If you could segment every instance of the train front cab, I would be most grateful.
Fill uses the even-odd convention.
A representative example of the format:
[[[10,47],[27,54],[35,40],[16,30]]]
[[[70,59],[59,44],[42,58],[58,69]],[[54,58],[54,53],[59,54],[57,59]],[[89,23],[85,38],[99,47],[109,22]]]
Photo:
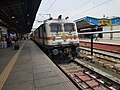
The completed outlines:
[[[76,55],[76,48],[79,47],[79,41],[76,27],[75,23],[71,22],[65,22],[61,21],[60,23],[60,20],[58,24],[58,22],[50,22],[46,23],[46,33],[47,37],[51,37],[51,40],[48,40],[46,44],[47,48],[49,48],[49,53],[53,55],[58,55],[62,54],[65,58],[66,54],[68,56],[70,56],[71,53],[73,57],[74,56]]]

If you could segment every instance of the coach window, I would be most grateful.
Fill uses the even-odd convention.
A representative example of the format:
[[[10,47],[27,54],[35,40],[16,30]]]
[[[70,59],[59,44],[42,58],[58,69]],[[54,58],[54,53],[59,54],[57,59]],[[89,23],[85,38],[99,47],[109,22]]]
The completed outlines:
[[[75,31],[74,24],[72,23],[68,23],[64,24],[64,29],[65,31],[70,32]]]
[[[51,28],[51,32],[62,32],[61,25],[57,23],[51,23],[50,26]]]

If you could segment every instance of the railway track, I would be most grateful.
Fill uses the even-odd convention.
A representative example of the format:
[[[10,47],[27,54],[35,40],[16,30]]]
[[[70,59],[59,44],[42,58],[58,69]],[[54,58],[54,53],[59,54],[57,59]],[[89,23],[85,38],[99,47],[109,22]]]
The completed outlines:
[[[102,60],[110,62],[114,64],[120,64],[120,54],[112,52],[99,49],[98,51],[98,49],[94,49],[93,52],[93,56],[97,58],[102,59]],[[81,48],[80,55],[82,56],[83,54],[84,58],[86,56],[90,56],[91,52],[90,48],[82,47]]]
[[[82,60],[84,59],[80,60],[76,59],[71,61],[70,63],[63,63],[59,64],[55,62],[59,60],[54,59],[56,60],[53,59],[53,62],[66,74],[69,78],[79,89],[84,90],[120,90],[120,80],[114,77],[113,76],[106,73],[91,66],[87,64],[85,64]],[[107,64],[109,61],[111,65],[111,63],[116,64],[116,63],[119,64],[120,58],[112,57],[111,55],[107,55],[107,54],[95,51],[94,50],[94,55],[97,57],[106,59],[105,58],[105,56],[107,60],[103,60],[103,62],[107,61]],[[90,50],[88,49],[81,48],[83,49],[79,52],[82,53],[79,55],[82,55],[83,52],[83,57],[85,58],[90,55]],[[64,62],[67,60],[61,60]],[[93,62],[93,57],[91,61]],[[112,59],[117,58],[114,60]],[[111,56],[111,58],[108,57]],[[59,61],[61,62],[60,59]]]
[[[94,48],[93,51],[94,56],[95,54],[99,54],[105,56],[111,57],[116,59],[120,59],[120,52],[118,52],[106,50]],[[81,45],[81,50],[84,50],[90,52],[87,54],[90,54],[91,50],[89,47],[82,47]]]
[[[81,50],[79,54],[79,58],[85,59],[84,60],[99,66],[109,70],[112,71],[114,72],[112,73],[116,73],[120,75],[120,55],[115,53],[103,50],[98,50],[94,49],[93,52],[93,56],[92,57],[90,56],[91,52],[90,48],[81,47]]]
[[[116,78],[110,75],[108,75],[108,74],[96,69],[93,67],[89,66],[83,62],[77,59],[74,60],[69,63],[63,64],[58,64],[58,66],[70,79],[70,81],[71,79],[73,83],[74,82],[77,87],[82,90],[120,90],[120,81]]]

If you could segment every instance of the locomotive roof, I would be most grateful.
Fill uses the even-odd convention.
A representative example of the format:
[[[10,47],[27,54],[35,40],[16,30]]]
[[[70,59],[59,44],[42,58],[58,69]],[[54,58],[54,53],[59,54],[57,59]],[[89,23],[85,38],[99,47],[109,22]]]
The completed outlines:
[[[45,23],[52,23],[55,22],[53,23],[61,22],[74,23],[76,22],[74,22],[69,20],[63,19],[54,19],[50,20],[46,20]]]

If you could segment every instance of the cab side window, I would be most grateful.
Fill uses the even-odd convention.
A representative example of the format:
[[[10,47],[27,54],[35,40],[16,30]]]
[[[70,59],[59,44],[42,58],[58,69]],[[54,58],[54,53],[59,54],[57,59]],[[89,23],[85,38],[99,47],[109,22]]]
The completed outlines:
[[[73,23],[67,23],[65,24],[64,25],[64,30],[70,32],[75,31],[74,25],[75,26]]]
[[[51,23],[50,26],[51,32],[62,32],[61,25],[58,23]]]

